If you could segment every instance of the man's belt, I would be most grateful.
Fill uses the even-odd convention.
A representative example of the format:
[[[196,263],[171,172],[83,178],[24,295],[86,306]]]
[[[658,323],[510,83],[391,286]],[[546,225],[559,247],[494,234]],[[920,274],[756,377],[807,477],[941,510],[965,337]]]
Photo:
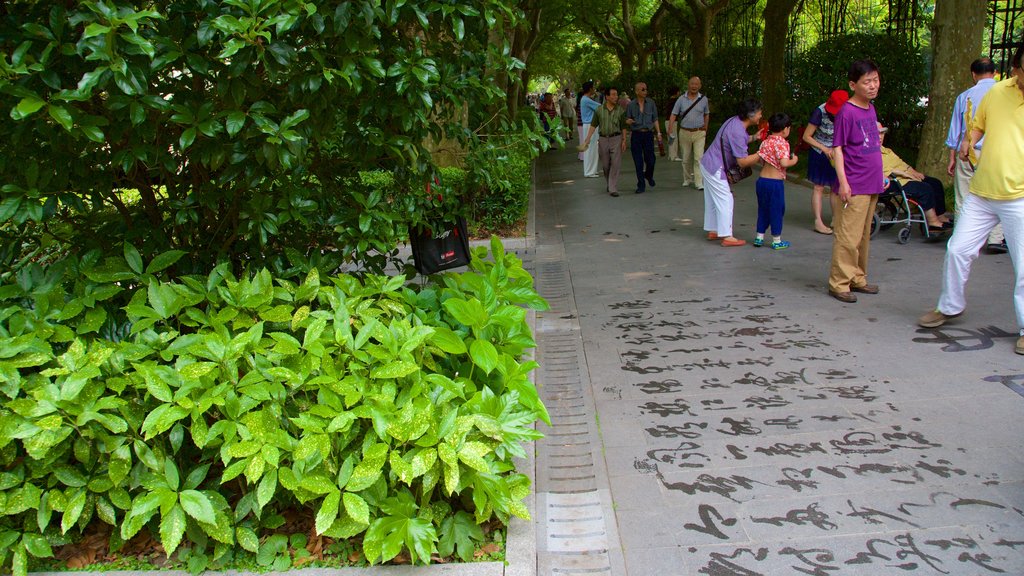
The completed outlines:
[[[617,133],[609,134],[600,134],[601,139],[602,138],[611,138],[619,136],[621,136],[621,132],[615,132]]]
[[[695,132],[704,131],[704,127],[696,128],[692,128],[680,127],[681,130],[683,130],[691,132]]]
[[[652,129],[648,129],[634,129],[633,132],[652,132]]]

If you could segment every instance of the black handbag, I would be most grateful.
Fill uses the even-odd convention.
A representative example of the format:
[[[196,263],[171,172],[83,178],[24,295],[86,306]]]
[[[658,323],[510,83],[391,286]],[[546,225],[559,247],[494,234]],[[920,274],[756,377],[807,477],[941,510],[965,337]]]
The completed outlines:
[[[719,133],[719,141],[722,154],[723,166],[725,167],[726,179],[730,185],[735,184],[752,175],[753,171],[751,167],[740,167],[735,158],[730,154],[727,155],[723,139],[725,126],[723,126]]]
[[[415,268],[420,274],[428,275],[449,269],[468,265],[470,261],[470,252],[466,219],[461,217],[454,222],[441,222],[415,229],[410,229],[410,239]]]

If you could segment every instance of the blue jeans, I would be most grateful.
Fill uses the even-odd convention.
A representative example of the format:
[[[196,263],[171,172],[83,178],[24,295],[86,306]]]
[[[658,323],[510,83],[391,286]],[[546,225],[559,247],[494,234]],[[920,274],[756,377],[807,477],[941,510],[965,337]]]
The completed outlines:
[[[654,132],[649,132],[633,131],[631,135],[630,143],[631,153],[634,162],[637,180],[637,191],[645,191],[646,187],[646,180],[653,180],[655,162],[654,141]]]
[[[758,201],[758,216],[756,230],[758,234],[764,234],[770,225],[773,236],[780,236],[782,231],[782,224],[785,211],[784,180],[759,177],[756,183],[756,193]]]

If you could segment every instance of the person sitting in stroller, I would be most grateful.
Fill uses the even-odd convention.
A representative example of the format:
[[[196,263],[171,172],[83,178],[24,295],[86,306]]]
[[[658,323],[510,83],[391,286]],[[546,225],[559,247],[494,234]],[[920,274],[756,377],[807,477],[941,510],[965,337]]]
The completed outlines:
[[[939,234],[952,228],[952,221],[946,211],[945,200],[945,191],[942,183],[937,179],[923,174],[912,167],[892,150],[884,146],[884,138],[889,128],[879,125],[880,137],[882,144],[881,149],[884,175],[894,177],[902,188],[907,198],[914,201],[923,209],[930,233]]]

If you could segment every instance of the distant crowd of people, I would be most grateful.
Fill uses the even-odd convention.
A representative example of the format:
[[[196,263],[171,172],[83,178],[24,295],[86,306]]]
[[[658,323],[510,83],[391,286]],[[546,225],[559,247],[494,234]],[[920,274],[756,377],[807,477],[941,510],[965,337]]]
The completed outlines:
[[[1019,330],[1015,353],[1024,354],[1024,115],[1024,71],[1021,63],[1024,44],[1015,50],[1010,77],[997,82],[993,60],[979,57],[970,67],[974,85],[957,98],[945,144],[950,149],[947,173],[955,178],[954,210],[948,212],[942,182],[915,169],[883,144],[888,128],[880,123],[873,103],[882,85],[878,67],[869,59],[854,61],[848,70],[848,89],[835,89],[824,102],[813,110],[799,138],[810,148],[806,175],[813,186],[811,201],[815,232],[834,236],[827,294],[844,303],[856,303],[858,294],[878,294],[880,287],[868,281],[869,242],[878,199],[883,192],[897,188],[923,210],[930,237],[949,238],[942,275],[942,289],[935,309],[917,320],[921,327],[934,328],[961,314],[966,306],[964,290],[973,261],[984,247],[991,253],[1009,252],[1015,270],[1014,303]],[[699,78],[693,77],[682,94],[677,91],[666,125],[669,158],[682,162],[683,184],[703,191],[705,238],[730,248],[748,244],[733,234],[733,184],[747,176],[754,164],[762,166],[755,187],[759,206],[753,246],[783,250],[791,244],[782,239],[786,171],[798,161],[789,144],[792,118],[779,111],[763,122],[762,103],[753,99],[743,100],[705,148],[711,110]],[[605,86],[599,96],[592,81],[583,83],[577,99],[566,89],[557,107],[549,97],[540,97],[539,111],[550,118],[559,115],[569,140],[571,126],[578,125],[584,178],[605,177],[607,194],[617,198],[622,156],[629,147],[635,166],[636,195],[654,186],[655,144],[664,145],[658,110],[643,81],[636,84],[632,101],[613,86]],[[832,210],[831,226],[822,218],[826,189]],[[758,152],[749,153],[749,144],[759,140]]]

